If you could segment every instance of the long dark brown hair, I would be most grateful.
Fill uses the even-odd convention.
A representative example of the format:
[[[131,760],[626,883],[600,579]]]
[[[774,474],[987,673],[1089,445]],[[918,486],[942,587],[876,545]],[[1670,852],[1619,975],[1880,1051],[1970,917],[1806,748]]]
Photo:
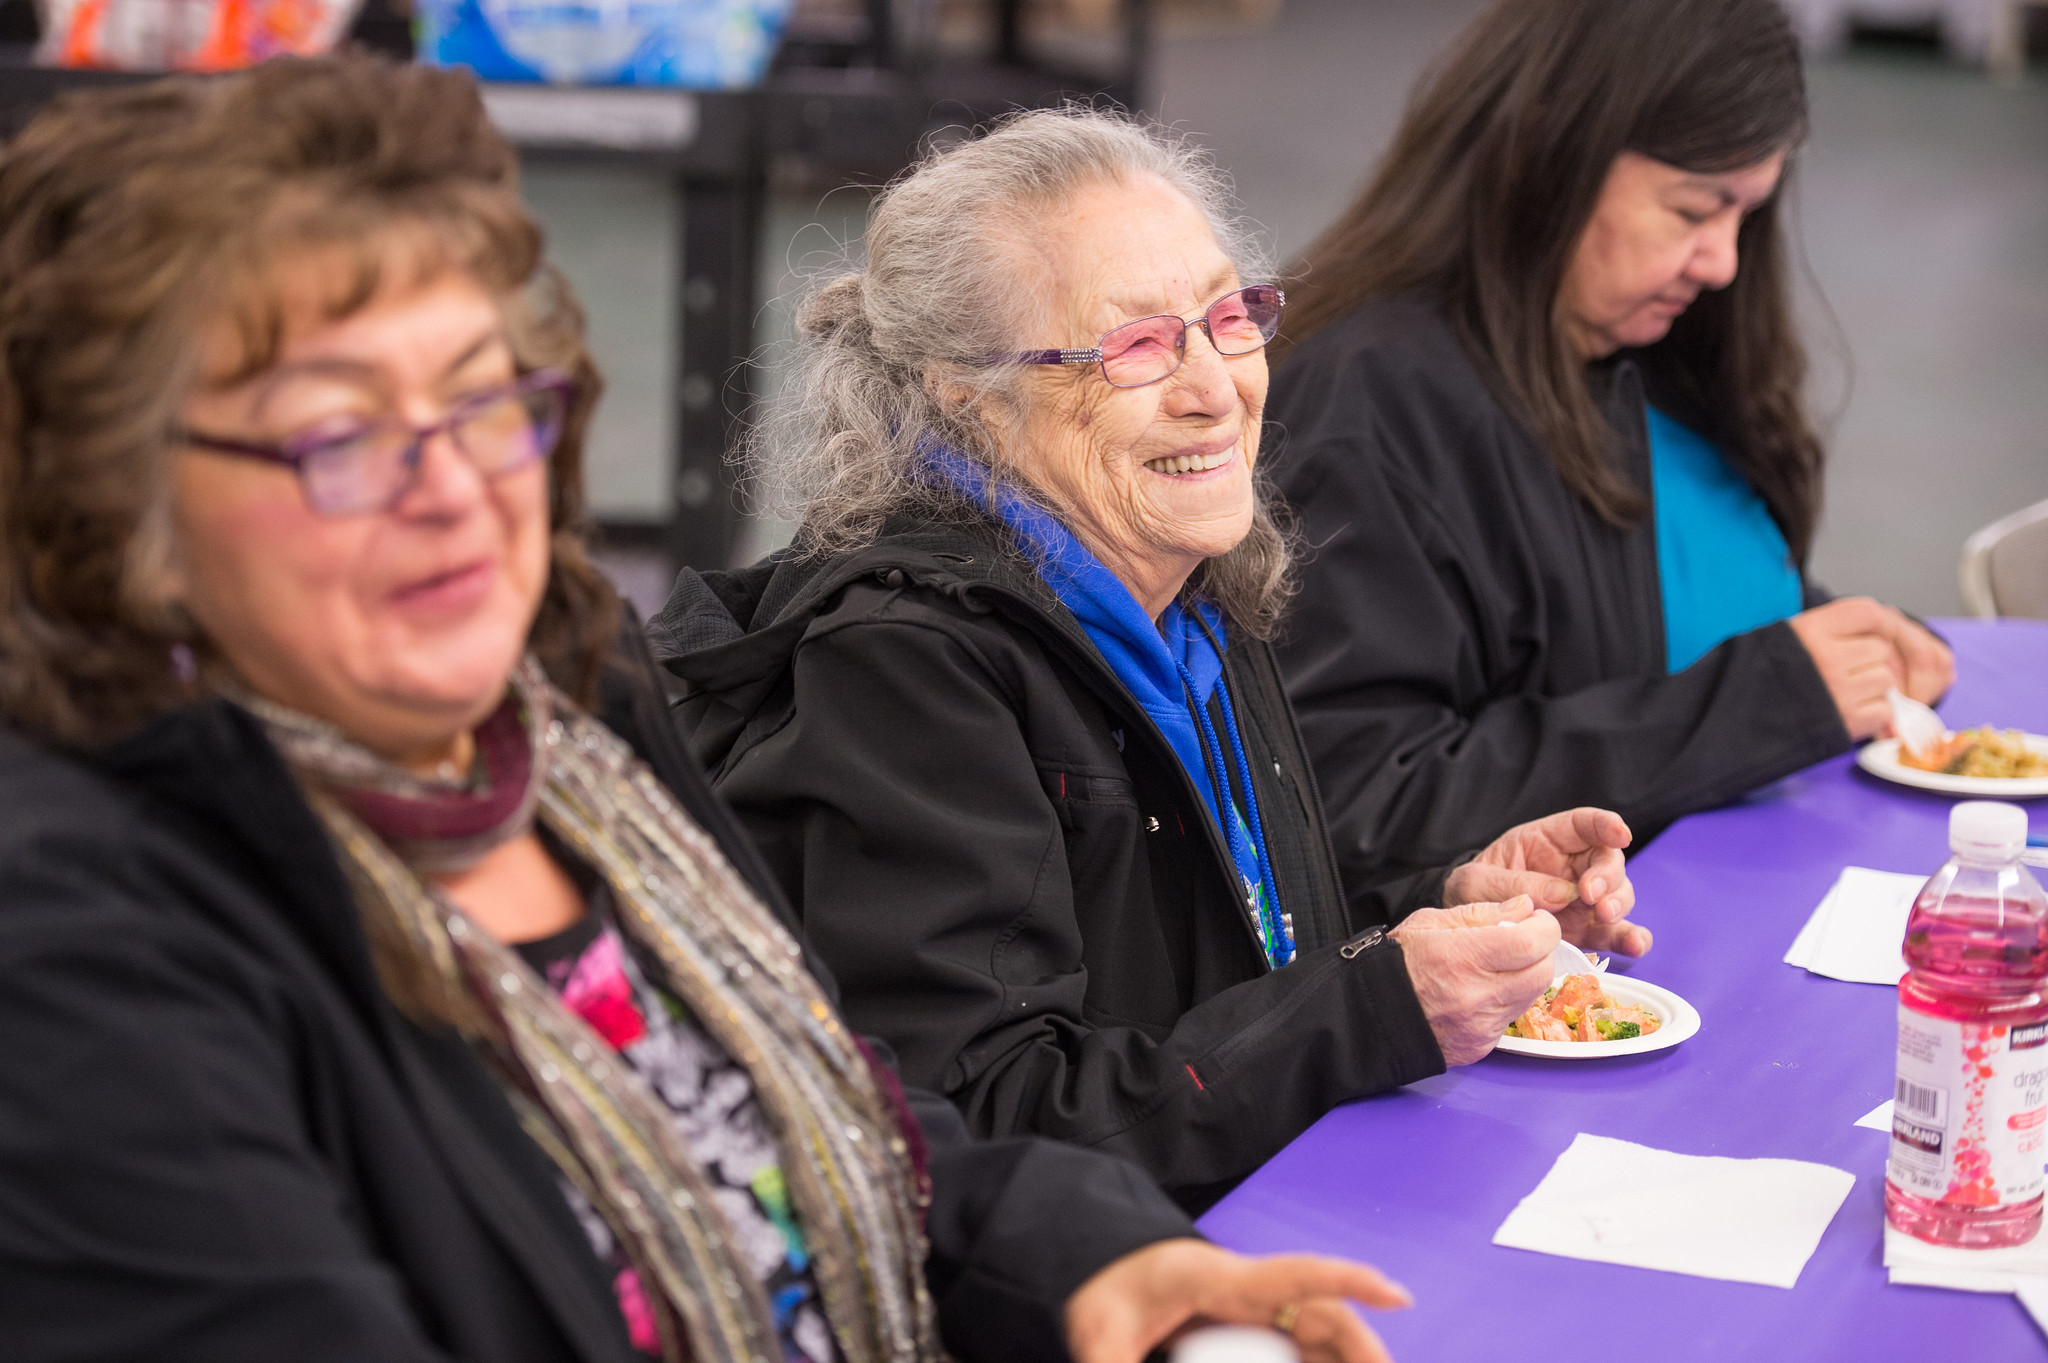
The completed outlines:
[[[267,367],[283,338],[283,276],[312,256],[325,268],[327,314],[342,317],[365,305],[392,269],[467,271],[496,296],[520,367],[564,367],[578,380],[578,397],[549,471],[552,570],[530,641],[559,686],[588,699],[619,619],[618,599],[585,552],[580,453],[598,386],[573,297],[541,260],[541,235],[518,198],[516,155],[490,124],[470,77],[361,58],[273,62],[243,74],[71,94],[33,120],[0,155],[0,719],[66,744],[103,742],[198,694],[186,657],[204,674],[217,661],[189,618],[155,590],[169,556],[168,430],[196,378],[194,356],[206,327],[225,318],[237,327],[245,372]]]
[[[1420,83],[1389,151],[1362,195],[1293,264],[1286,346],[1293,346],[1372,296],[1412,289],[1436,295],[1479,367],[1553,458],[1562,478],[1611,524],[1632,525],[1645,511],[1643,495],[1617,466],[1614,434],[1588,390],[1588,372],[1563,331],[1557,301],[1566,270],[1615,157],[1629,150],[1697,174],[1743,169],[1799,146],[1808,128],[1805,87],[1796,37],[1777,0],[1496,0]],[[1781,223],[1782,185],[1738,229],[1739,274],[1729,288],[1702,294],[1661,340],[1637,353],[1656,401],[1712,438],[1766,502],[1798,562],[1805,562],[1819,513],[1822,453],[1802,405],[1806,359],[1791,316],[1789,251]]]

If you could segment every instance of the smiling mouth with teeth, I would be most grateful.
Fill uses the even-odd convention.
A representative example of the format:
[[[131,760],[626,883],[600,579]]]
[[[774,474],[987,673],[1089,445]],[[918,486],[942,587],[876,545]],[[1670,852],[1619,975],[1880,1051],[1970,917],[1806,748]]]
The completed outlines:
[[[1211,454],[1199,456],[1184,455],[1168,457],[1144,462],[1144,467],[1153,472],[1168,475],[1176,475],[1206,471],[1227,464],[1235,455],[1237,449],[1233,446]]]

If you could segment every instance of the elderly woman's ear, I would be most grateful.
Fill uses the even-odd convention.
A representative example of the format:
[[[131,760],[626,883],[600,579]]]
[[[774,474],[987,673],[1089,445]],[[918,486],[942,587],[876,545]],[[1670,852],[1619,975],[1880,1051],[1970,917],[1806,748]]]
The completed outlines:
[[[926,393],[950,415],[955,415],[980,401],[985,401],[988,395],[969,382],[963,370],[958,366],[942,362],[935,362],[925,372],[923,383]]]

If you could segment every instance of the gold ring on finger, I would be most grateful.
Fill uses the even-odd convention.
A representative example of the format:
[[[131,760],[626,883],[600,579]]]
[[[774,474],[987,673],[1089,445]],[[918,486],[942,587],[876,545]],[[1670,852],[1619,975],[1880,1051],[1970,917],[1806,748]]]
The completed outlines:
[[[1301,1302],[1289,1302],[1282,1305],[1276,1313],[1273,1324],[1275,1329],[1285,1334],[1292,1335],[1302,1309]]]

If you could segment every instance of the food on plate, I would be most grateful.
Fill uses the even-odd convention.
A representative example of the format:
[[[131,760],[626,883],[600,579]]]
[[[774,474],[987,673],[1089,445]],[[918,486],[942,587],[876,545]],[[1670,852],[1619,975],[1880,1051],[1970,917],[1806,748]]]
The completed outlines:
[[[1662,1024],[1654,1014],[1639,1006],[1620,1003],[1604,991],[1602,977],[1588,973],[1569,976],[1545,992],[1541,999],[1507,1028],[1506,1035],[1525,1039],[1564,1042],[1590,1042],[1623,1040],[1651,1034]]]
[[[1914,751],[1901,744],[1899,754],[1900,764],[1916,769],[1956,776],[2018,779],[2048,777],[2048,754],[2031,749],[2020,730],[1999,731],[1987,724],[1979,728],[1955,733],[1926,749]]]

